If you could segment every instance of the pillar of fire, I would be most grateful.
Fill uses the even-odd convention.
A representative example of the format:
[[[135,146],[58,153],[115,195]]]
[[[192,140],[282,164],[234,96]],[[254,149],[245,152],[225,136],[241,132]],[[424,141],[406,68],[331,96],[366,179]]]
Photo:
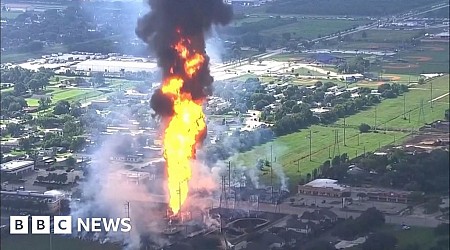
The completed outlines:
[[[232,14],[231,7],[227,5],[221,0],[149,0],[151,11],[139,20],[136,33],[141,39],[148,43],[158,59],[158,64],[161,68],[163,81],[160,89],[154,92],[150,102],[152,108],[161,119],[164,132],[163,139],[164,156],[167,167],[167,178],[169,197],[169,205],[173,213],[177,215],[188,196],[190,179],[192,174],[193,161],[196,155],[196,149],[203,140],[206,134],[205,116],[203,112],[203,104],[207,96],[212,93],[212,84],[213,80],[209,70],[209,59],[205,51],[205,35],[211,28],[213,24],[225,25],[231,20]]]

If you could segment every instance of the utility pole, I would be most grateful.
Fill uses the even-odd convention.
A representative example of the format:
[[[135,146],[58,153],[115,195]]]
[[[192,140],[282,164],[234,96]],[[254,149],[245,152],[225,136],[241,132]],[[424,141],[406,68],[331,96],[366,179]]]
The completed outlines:
[[[346,132],[345,134],[346,130],[346,120],[344,115],[344,121],[343,119],[344,123],[343,138],[343,145],[346,146],[346,140],[345,142],[346,136]]]
[[[374,116],[374,130],[378,129],[377,128],[377,107],[375,107]]]
[[[357,146],[361,145],[360,144],[360,135],[358,132],[357,137]]]
[[[313,131],[309,130],[309,160],[312,161],[312,132]]]
[[[271,200],[273,203],[273,146],[271,143],[270,150],[271,150],[270,157],[271,161],[270,162],[270,173],[271,189]]]
[[[229,161],[228,164],[228,171],[229,177],[228,175],[229,179],[228,186],[229,186],[228,191],[228,195],[231,195],[231,161]]]
[[[297,172],[300,173],[300,159],[298,159],[297,162],[297,168],[298,168]]]
[[[406,95],[407,94],[403,93],[403,115],[405,121],[406,119]]]
[[[430,81],[430,104],[431,110],[433,113],[433,83],[434,82]]]

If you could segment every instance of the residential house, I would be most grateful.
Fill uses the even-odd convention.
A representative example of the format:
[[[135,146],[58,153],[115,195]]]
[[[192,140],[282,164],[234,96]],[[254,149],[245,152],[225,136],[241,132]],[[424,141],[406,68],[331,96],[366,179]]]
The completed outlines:
[[[300,233],[304,235],[309,235],[313,233],[315,229],[316,226],[317,225],[312,222],[308,221],[303,222],[303,221],[297,218],[294,217],[287,220],[286,225],[286,230],[290,230],[295,232]]]
[[[300,218],[301,222],[312,222],[316,224],[326,223],[326,222],[330,223],[334,223],[337,221],[338,217],[335,213],[330,210],[326,209],[320,209],[312,212],[306,211],[305,211]]]

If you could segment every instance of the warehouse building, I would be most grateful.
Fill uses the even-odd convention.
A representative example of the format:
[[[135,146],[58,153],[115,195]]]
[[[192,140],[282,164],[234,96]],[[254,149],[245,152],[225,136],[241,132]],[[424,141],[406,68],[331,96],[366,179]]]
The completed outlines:
[[[1,173],[4,174],[8,174],[21,175],[34,171],[35,167],[34,161],[15,160],[4,163],[1,164]]]

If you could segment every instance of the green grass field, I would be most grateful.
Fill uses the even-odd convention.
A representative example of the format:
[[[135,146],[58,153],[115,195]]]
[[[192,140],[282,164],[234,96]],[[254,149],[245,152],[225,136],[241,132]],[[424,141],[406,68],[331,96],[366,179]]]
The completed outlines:
[[[245,17],[247,18],[237,19],[232,21],[232,22],[228,25],[233,27],[237,27],[247,24],[245,23],[249,23],[258,22],[262,20],[267,19],[267,17]]]
[[[360,32],[355,33],[350,36],[354,39],[351,43],[365,42],[374,43],[399,43],[410,40],[415,37],[419,37],[426,33],[433,33],[439,31],[436,29],[432,29],[410,30],[403,30],[381,29],[370,29],[372,30],[367,30]],[[362,36],[363,32],[367,35],[365,38]]]
[[[2,236],[1,243],[1,249],[8,250],[22,250],[26,249],[41,250],[46,250],[50,249],[50,235],[10,235],[8,236]],[[52,235],[51,237],[52,249],[59,250],[63,249],[68,250],[118,250],[122,248],[117,245],[108,243],[102,244],[95,242],[89,241],[85,241],[75,238],[64,237],[60,236]]]
[[[14,19],[19,16],[19,15],[25,13],[21,11],[1,11],[1,15],[0,13],[2,19]]]
[[[83,101],[86,99],[97,98],[105,93],[96,90],[78,89],[66,89],[52,88],[48,88],[47,90],[52,92],[50,92],[52,96],[52,104],[55,104],[57,101],[64,100],[71,102],[74,101]],[[36,106],[40,105],[38,103],[39,99],[31,98],[27,98],[26,100],[29,106]]]
[[[381,104],[361,112],[346,119],[346,124],[357,126],[362,123],[366,123],[372,126],[375,126],[375,110],[377,110],[377,128],[382,129],[386,128],[416,129],[424,125],[435,120],[444,118],[444,112],[449,106],[449,95],[445,96],[442,95],[449,93],[449,76],[448,75],[432,80],[433,86],[433,99],[437,98],[441,96],[443,97],[437,100],[433,101],[433,109],[431,108],[431,104],[429,101],[431,98],[431,82],[423,85],[415,85],[410,91],[405,94],[405,99],[401,96],[394,99],[383,100]],[[406,120],[403,119],[404,107],[403,102],[405,102]],[[423,112],[421,112],[421,103],[423,100]],[[336,123],[343,124],[343,118]]]
[[[384,100],[381,104],[346,118],[345,145],[344,140],[343,118],[329,126],[315,125],[301,131],[277,138],[273,141],[256,147],[250,151],[236,155],[231,159],[236,165],[249,166],[255,166],[258,159],[270,159],[270,147],[273,146],[273,154],[277,159],[277,164],[281,165],[286,175],[291,179],[290,184],[295,185],[299,178],[297,162],[300,158],[300,174],[304,175],[311,172],[331,156],[346,153],[352,158],[365,152],[372,152],[383,146],[391,144],[399,144],[407,138],[411,129],[416,130],[428,122],[444,118],[444,110],[448,108],[449,95],[434,102],[433,113],[430,107],[430,93],[427,89],[432,85],[428,83],[420,86],[418,90],[412,90],[405,94],[406,111],[411,110],[411,121],[402,119],[403,107],[403,96],[395,99]],[[433,79],[433,98],[439,97],[448,92],[449,76]],[[377,127],[381,130],[377,133],[370,133],[360,134],[357,126],[363,123],[374,124],[375,118],[375,109],[377,109]],[[312,138],[311,155],[312,161],[309,160],[309,130],[311,130]],[[334,145],[334,130],[338,130],[339,147]],[[423,112],[420,112],[420,100],[424,100]],[[397,131],[399,127],[408,131]],[[389,130],[384,131],[385,127]]]
[[[449,73],[449,48],[448,43],[441,43],[423,42],[417,49],[410,51],[402,51],[395,57],[403,59],[407,61],[406,63],[398,63],[392,64],[388,63],[383,65],[383,69],[385,70],[385,73],[402,74],[410,74],[433,73]]]
[[[281,38],[281,34],[286,33],[291,33],[291,37],[296,39],[300,38],[311,39],[317,38],[319,35],[323,36],[354,27],[368,23],[367,21],[355,20],[356,21],[346,20],[318,20],[304,19],[297,22],[285,25],[280,26],[262,31],[261,34],[271,36],[278,36],[278,38]]]

